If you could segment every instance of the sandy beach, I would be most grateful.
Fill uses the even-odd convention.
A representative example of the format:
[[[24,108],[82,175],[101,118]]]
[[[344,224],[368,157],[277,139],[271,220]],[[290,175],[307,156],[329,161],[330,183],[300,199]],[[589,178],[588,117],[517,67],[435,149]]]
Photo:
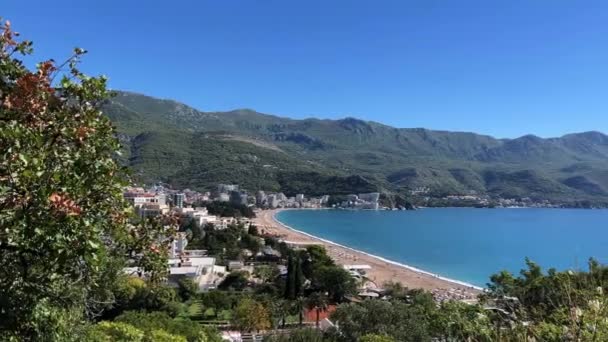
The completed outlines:
[[[342,265],[359,265],[363,264],[371,266],[371,270],[367,270],[367,277],[380,288],[387,281],[399,282],[409,288],[421,288],[435,293],[436,297],[445,298],[467,299],[476,297],[481,291],[476,288],[444,279],[438,276],[419,271],[392,263],[377,257],[358,251],[331,243],[320,239],[291,229],[275,219],[274,215],[282,209],[258,211],[255,222],[259,229],[265,233],[275,235],[284,240],[301,243],[315,243],[323,245],[336,263]]]

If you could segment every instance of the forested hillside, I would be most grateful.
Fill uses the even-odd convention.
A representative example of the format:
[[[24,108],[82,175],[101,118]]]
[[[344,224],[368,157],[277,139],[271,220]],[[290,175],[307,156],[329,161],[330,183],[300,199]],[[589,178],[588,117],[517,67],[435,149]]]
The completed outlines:
[[[288,192],[341,193],[376,190],[406,194],[408,190],[426,186],[435,195],[475,193],[511,197],[528,197],[558,201],[587,200],[602,202],[608,198],[608,136],[598,132],[588,132],[547,139],[529,135],[514,139],[500,139],[472,133],[395,128],[378,123],[349,118],[338,120],[305,119],[297,120],[263,114],[250,110],[238,110],[226,112],[202,112],[172,100],[163,100],[128,92],[119,92],[106,105],[104,111],[118,127],[126,150],[125,162],[134,169],[139,179],[147,182],[164,181],[177,186],[205,189],[219,182],[235,182],[251,189],[280,190]]]

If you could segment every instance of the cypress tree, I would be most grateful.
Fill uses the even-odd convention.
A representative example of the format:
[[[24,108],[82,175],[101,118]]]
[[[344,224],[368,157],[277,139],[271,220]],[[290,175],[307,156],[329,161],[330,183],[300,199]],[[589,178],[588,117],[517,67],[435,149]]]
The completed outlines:
[[[288,257],[287,276],[285,290],[285,296],[283,296],[287,299],[295,299],[296,283],[295,269],[295,265],[293,257],[291,255]]]
[[[294,261],[294,274],[295,272],[294,279],[294,298],[300,295],[301,295],[303,282],[303,278],[302,265],[299,256],[297,256]]]

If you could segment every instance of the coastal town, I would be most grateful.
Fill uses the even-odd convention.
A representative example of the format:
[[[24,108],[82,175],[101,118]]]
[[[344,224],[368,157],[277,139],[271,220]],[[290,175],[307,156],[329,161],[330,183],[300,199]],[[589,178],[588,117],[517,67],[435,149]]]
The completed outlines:
[[[59,1],[34,5],[25,1],[6,1],[0,24],[0,332],[0,342],[417,342],[608,341],[608,177],[608,144],[603,96],[607,2],[577,7],[571,2],[385,2],[192,1],[188,2]]]
[[[219,184],[214,191],[202,193],[189,190],[175,190],[159,185],[148,187],[127,187],[124,192],[124,197],[131,205],[136,216],[143,220],[169,215],[179,218],[180,229],[172,240],[168,259],[166,284],[178,289],[185,279],[194,284],[197,292],[202,293],[226,288],[225,284],[235,277],[242,277],[244,282],[253,286],[262,282],[259,269],[271,267],[271,273],[278,277],[288,277],[289,262],[284,254],[300,250],[305,251],[310,248],[323,248],[329,257],[346,272],[356,286],[355,291],[344,297],[346,301],[355,302],[367,299],[380,299],[390,297],[390,291],[384,287],[394,283],[399,283],[408,288],[418,288],[430,291],[438,303],[447,300],[457,300],[472,304],[482,289],[404,265],[400,265],[344,246],[338,245],[292,229],[275,220],[275,216],[279,211],[287,209],[322,209],[331,205],[335,208],[380,210],[378,193],[347,195],[342,202],[330,204],[330,196],[310,197],[303,194],[288,197],[281,193],[267,193],[259,190],[252,195],[233,184]],[[193,237],[199,240],[216,231],[232,230],[241,231],[243,237],[256,239],[249,248],[242,248],[229,258],[222,252],[216,254],[208,248],[200,248]],[[230,215],[223,215],[213,210],[218,204],[244,210]],[[243,341],[240,331],[225,330],[221,333],[227,341]],[[310,319],[306,324],[318,324],[326,329],[334,326],[329,317],[331,307],[324,315],[321,323]],[[123,272],[134,277],[145,277],[145,272],[137,267],[126,267]],[[303,312],[303,317],[315,317],[311,313]]]

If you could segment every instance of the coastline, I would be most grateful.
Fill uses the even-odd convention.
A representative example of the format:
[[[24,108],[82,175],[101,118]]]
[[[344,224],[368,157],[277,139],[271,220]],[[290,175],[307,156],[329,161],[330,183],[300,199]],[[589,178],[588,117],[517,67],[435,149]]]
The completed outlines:
[[[458,292],[461,299],[473,299],[482,292],[483,288],[461,281],[445,277],[408,265],[391,260],[330,241],[293,228],[279,221],[275,216],[281,211],[290,209],[276,209],[257,212],[256,225],[268,233],[280,236],[285,240],[301,243],[313,242],[323,245],[334,261],[339,265],[358,264],[365,264],[372,267],[366,275],[376,286],[381,287],[386,281],[397,281],[409,288],[421,288],[433,292],[438,295],[449,293]]]

